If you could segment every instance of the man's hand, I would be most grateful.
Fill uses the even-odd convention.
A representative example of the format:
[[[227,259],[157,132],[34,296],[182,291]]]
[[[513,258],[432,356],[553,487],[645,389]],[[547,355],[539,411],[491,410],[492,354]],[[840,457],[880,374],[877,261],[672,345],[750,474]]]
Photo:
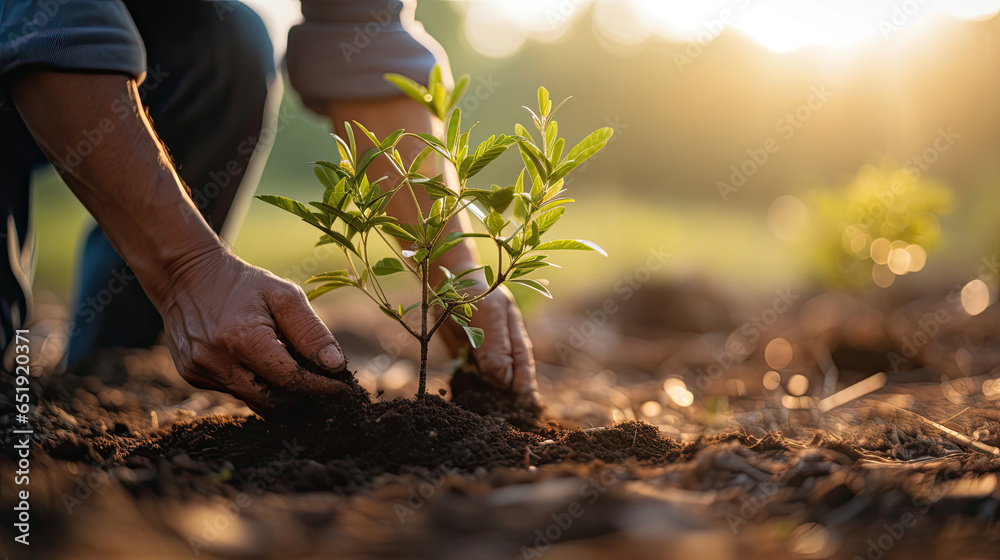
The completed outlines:
[[[227,392],[241,399],[257,412],[267,411],[283,405],[289,406],[318,395],[331,395],[346,392],[348,388],[344,383],[307,371],[294,360],[286,348],[286,343],[307,359],[332,373],[345,369],[345,360],[333,336],[312,310],[302,290],[294,284],[277,278],[265,270],[250,265],[220,249],[214,249],[207,254],[198,256],[181,271],[162,302],[157,304],[164,319],[166,332],[177,369],[186,380],[197,387]]]
[[[281,338],[309,360],[331,371],[344,367],[344,360],[331,334],[311,310],[301,289],[229,254],[203,219],[187,193],[139,101],[136,81],[121,75],[38,71],[22,77],[12,88],[14,102],[36,141],[132,269],[147,295],[163,316],[174,359],[181,374],[194,385],[229,392],[245,400],[254,410],[262,411],[319,394],[330,394],[346,389],[346,385],[302,369],[281,342]],[[69,146],[90,145],[91,152],[77,161],[65,160]]]
[[[520,311],[509,291],[502,286],[475,304],[477,309],[473,312],[471,326],[483,329],[485,337],[482,346],[472,351],[481,377],[496,388],[509,390],[534,404],[540,404],[532,346],[523,323]],[[447,319],[441,328],[443,340],[452,356],[457,356],[460,350],[471,346],[463,329],[453,321]],[[488,285],[481,270],[467,276],[477,281],[477,285],[469,289],[467,293],[481,293]],[[454,273],[478,266],[472,262],[451,268]]]

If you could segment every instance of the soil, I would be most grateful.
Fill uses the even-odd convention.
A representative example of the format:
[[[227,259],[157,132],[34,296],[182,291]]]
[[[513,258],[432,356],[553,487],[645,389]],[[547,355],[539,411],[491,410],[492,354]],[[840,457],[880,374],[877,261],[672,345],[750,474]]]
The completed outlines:
[[[762,387],[762,347],[716,376],[709,374],[715,334],[691,332],[676,324],[647,341],[618,337],[619,351],[603,358],[584,351],[563,363],[540,364],[540,380],[548,409],[528,408],[464,371],[456,371],[449,386],[419,398],[370,393],[349,376],[353,397],[260,418],[228,396],[193,389],[178,379],[163,348],[110,355],[85,376],[42,375],[34,386],[31,478],[32,558],[339,557],[448,558],[675,558],[698,554],[712,558],[999,557],[1000,455],[988,451],[1000,445],[999,346],[988,333],[1000,332],[1000,315],[989,311],[981,317],[951,321],[878,390],[821,414],[813,403],[800,409],[777,404],[786,392]],[[843,367],[833,382],[838,390],[883,370],[886,357],[922,327],[921,319],[939,303],[925,300],[879,311],[863,300],[819,295],[805,302],[767,337],[784,336],[799,352],[782,372],[782,383],[795,373],[812,379],[808,394],[820,399],[826,358]],[[24,551],[13,547],[15,437],[5,429],[0,508],[2,551],[18,558]],[[663,391],[667,377],[684,380],[696,402],[679,403]],[[0,409],[0,426],[14,426],[12,391],[6,386]],[[843,314],[817,335],[817,309],[835,309]],[[543,323],[535,336],[537,348],[555,347]],[[648,287],[640,312],[659,295]],[[630,325],[628,307],[616,319]],[[736,321],[721,332],[740,331]],[[394,391],[405,395],[412,383]]]

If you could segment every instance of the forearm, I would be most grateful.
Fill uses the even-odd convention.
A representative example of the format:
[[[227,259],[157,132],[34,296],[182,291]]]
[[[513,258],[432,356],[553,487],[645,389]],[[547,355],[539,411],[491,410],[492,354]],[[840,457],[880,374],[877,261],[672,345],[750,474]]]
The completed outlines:
[[[169,288],[170,281],[203,255],[222,250],[222,244],[201,217],[184,188],[139,101],[135,81],[121,75],[36,72],[18,81],[12,89],[13,100],[33,136],[72,190],[99,223],[111,242],[131,267],[153,302],[159,304]],[[67,158],[70,146],[80,158]]]

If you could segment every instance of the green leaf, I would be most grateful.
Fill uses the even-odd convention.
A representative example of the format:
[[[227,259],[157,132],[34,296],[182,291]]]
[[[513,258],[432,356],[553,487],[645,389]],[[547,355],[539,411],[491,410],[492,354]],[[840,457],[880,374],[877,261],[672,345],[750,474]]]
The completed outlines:
[[[419,186],[425,190],[430,198],[433,200],[456,195],[443,181],[441,174],[433,178],[428,178],[411,180],[411,184]]]
[[[551,110],[551,102],[548,90],[544,87],[538,87],[538,105],[541,118],[546,118]]]
[[[480,328],[475,327],[463,326],[463,328],[468,337],[473,348],[479,348],[485,340],[485,332]]]
[[[344,286],[353,286],[353,283],[327,283],[311,290],[306,294],[309,301],[311,301],[329,292]]]
[[[495,276],[492,267],[486,264],[483,268],[486,281],[488,286],[492,286],[494,284]]]
[[[511,270],[510,275],[510,279],[515,279],[528,274],[538,269],[548,267],[561,268],[559,265],[542,260],[527,260],[517,263]],[[544,255],[538,255],[540,256],[544,258]]]
[[[551,228],[566,212],[566,208],[559,206],[538,215],[534,222],[537,224],[539,235],[543,234]]]
[[[388,235],[408,241],[416,241],[417,238],[402,228],[400,225],[388,223],[381,225],[380,229]]]
[[[358,126],[362,131],[369,139],[375,147],[380,147],[380,142],[375,135],[368,130],[363,124],[356,120],[352,122],[354,122],[356,126]]]
[[[522,279],[516,279],[508,280],[508,282],[521,285],[536,291],[548,298],[552,300],[552,296],[548,289],[542,284],[536,280],[520,278]]]
[[[371,225],[392,224],[397,224],[398,220],[394,217],[390,216],[376,216],[370,220]]]
[[[353,128],[349,122],[344,123],[346,133],[348,138],[350,150],[349,153],[353,155],[353,156],[357,156],[357,147],[354,134]]]
[[[387,257],[382,259],[381,259],[373,266],[372,271],[375,276],[386,276],[402,272],[406,270],[403,264],[398,259],[391,257]]]
[[[535,178],[531,189],[530,196],[531,200],[533,204],[537,204],[541,203],[541,200],[544,195],[544,185],[540,178]]]
[[[490,199],[490,205],[492,209],[498,212],[504,212],[510,205],[513,200],[515,191],[515,187],[513,184],[509,186],[493,190]]]
[[[326,188],[330,189],[334,188],[336,184],[336,180],[332,177],[332,173],[326,168],[322,166],[316,166],[313,171],[316,176],[320,181]]]
[[[525,165],[533,179],[541,178],[544,182],[548,181],[548,176],[550,172],[548,168],[548,162],[534,144],[530,142],[519,142],[518,145]]]
[[[446,116],[445,109],[445,104],[447,100],[447,91],[443,84],[439,81],[433,84],[433,88],[429,86],[433,99],[431,103],[431,109],[438,118],[444,121]]]
[[[514,218],[519,222],[523,222],[527,216],[527,204],[525,201],[526,195],[522,193],[515,193],[513,213]]]
[[[367,149],[360,157],[358,161],[358,165],[355,174],[359,175],[363,174],[376,159],[383,152],[376,147],[372,147]]]
[[[419,133],[405,133],[405,134],[419,139],[429,147],[439,153],[449,161],[452,159],[452,155],[445,144],[439,139],[431,134]]]
[[[428,88],[432,91],[440,84],[442,83],[442,70],[440,64],[434,64],[431,69],[429,73],[428,82]]]
[[[482,269],[485,268],[482,266],[481,266],[469,269],[463,271],[456,276],[454,278],[459,279],[467,275]]]
[[[446,127],[447,132],[446,139],[446,145],[449,151],[454,155],[457,151],[457,143],[459,138],[459,134],[461,122],[461,108],[455,108],[449,115],[447,120]]]
[[[334,242],[360,257],[360,254],[350,240],[342,234],[319,224],[312,224],[316,227],[331,237]]]
[[[381,151],[387,151],[391,147],[395,145],[398,140],[402,135],[406,131],[403,129],[397,129],[391,133],[385,138],[382,141],[378,146]]]
[[[561,178],[598,152],[605,146],[613,134],[613,129],[609,127],[604,127],[595,131],[589,135],[572,149],[567,155],[566,161],[559,165],[553,172],[552,180]]]
[[[539,245],[533,249],[537,251],[548,250],[577,250],[594,251],[599,253],[604,256],[608,256],[604,250],[596,244],[592,242],[584,240],[552,240]]]
[[[310,202],[311,205],[346,222],[352,229],[360,230],[364,228],[364,222],[360,217],[353,215],[338,208],[325,203],[317,202]]]
[[[418,171],[422,164],[431,153],[432,153],[433,149],[428,146],[423,149],[414,159],[411,163],[409,167],[409,173],[412,174]]]
[[[387,316],[395,320],[399,320],[401,318],[396,315],[396,311],[388,307],[383,306],[382,304],[377,307]]]
[[[549,156],[550,161],[554,164],[557,164],[560,160],[563,151],[565,146],[565,138],[558,138],[555,142],[553,147]]]
[[[344,270],[340,270],[336,271],[327,272],[313,276],[306,280],[305,283],[311,283],[331,281],[346,281],[351,282],[348,271]]]
[[[484,224],[489,232],[494,236],[498,236],[506,224],[506,220],[504,220],[503,216],[494,211],[491,211],[484,222]]]
[[[295,200],[285,197],[273,195],[257,195],[256,198],[295,215],[301,218],[308,223],[315,225],[320,225],[319,221],[305,205]]]
[[[491,138],[480,144],[473,159],[469,165],[465,174],[466,179],[476,175],[490,163],[495,160],[507,150],[512,145],[516,142],[514,138],[506,135],[502,135],[499,137]]]
[[[417,302],[413,304],[412,304],[401,311],[400,316],[404,315],[410,311],[420,306],[421,302]]]
[[[463,242],[463,239],[453,239],[451,240],[446,240],[434,249],[430,256],[430,262],[434,262],[450,250]]]
[[[426,106],[433,100],[426,88],[415,81],[405,76],[394,73],[386,73],[383,77],[403,92],[404,94]]]
[[[571,198],[562,198],[548,201],[539,209],[539,213],[543,213],[548,211],[559,206],[570,203],[575,202],[575,200]]]
[[[539,243],[539,229],[537,223],[533,220],[530,225],[530,233],[527,232],[526,243],[528,246],[533,247]]]

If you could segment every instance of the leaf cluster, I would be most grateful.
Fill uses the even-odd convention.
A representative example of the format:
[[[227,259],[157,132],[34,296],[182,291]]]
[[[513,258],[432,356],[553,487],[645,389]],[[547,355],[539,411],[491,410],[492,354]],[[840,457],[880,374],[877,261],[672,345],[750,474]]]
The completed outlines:
[[[482,344],[485,333],[469,325],[477,303],[503,284],[518,284],[552,297],[544,281],[536,276],[546,268],[559,266],[550,260],[550,252],[564,250],[605,251],[590,241],[571,239],[546,240],[547,233],[558,223],[573,200],[565,196],[565,177],[607,144],[613,129],[599,128],[567,150],[554,117],[565,101],[554,107],[544,86],[538,89],[537,110],[528,108],[534,133],[517,123],[512,134],[493,134],[475,144],[470,136],[476,124],[463,129],[462,112],[458,104],[468,86],[469,76],[460,76],[451,92],[444,87],[439,66],[433,69],[426,87],[401,75],[387,74],[385,78],[444,122],[444,137],[398,129],[380,140],[360,123],[345,123],[345,138],[333,134],[340,162],[316,161],[314,172],[324,188],[322,199],[305,204],[282,196],[264,195],[256,197],[294,215],[321,232],[317,245],[334,244],[343,250],[348,267],[310,277],[306,283],[317,285],[307,293],[311,299],[347,285],[361,291],[423,343],[449,318],[464,328],[474,348]],[[430,286],[430,271],[439,259],[469,238],[486,238],[496,247],[496,258],[489,264],[466,270],[441,269],[444,280]],[[473,184],[473,179],[515,145],[525,166],[510,185]],[[421,300],[407,304],[391,301],[380,283],[384,277],[410,273],[421,287]],[[406,224],[385,212],[394,196],[411,196],[419,219]],[[478,218],[486,232],[454,232],[445,226],[466,209]],[[432,156],[455,168],[458,184],[449,185],[442,174],[425,175],[425,162]],[[386,176],[370,181],[367,171],[378,157],[389,161],[399,177],[390,182]],[[396,146],[407,137],[419,140],[425,147],[412,161],[405,161]],[[373,262],[368,251],[377,237],[395,254]],[[418,308],[423,319],[419,326],[410,324],[403,316]],[[432,202],[430,209],[421,208],[416,192],[423,190]],[[356,133],[365,135],[372,147],[359,152]],[[427,324],[427,311],[435,306],[441,310],[434,324]]]

